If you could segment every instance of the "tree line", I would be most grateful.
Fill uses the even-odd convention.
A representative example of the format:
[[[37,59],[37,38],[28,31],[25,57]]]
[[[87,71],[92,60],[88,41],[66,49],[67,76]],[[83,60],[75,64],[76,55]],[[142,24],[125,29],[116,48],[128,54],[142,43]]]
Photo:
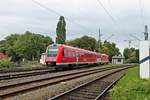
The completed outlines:
[[[27,31],[23,34],[13,34],[9,36],[7,36],[4,40],[0,41],[0,52],[2,52],[9,56],[10,58],[11,56],[12,61],[17,62],[15,61],[19,62],[23,60],[23,59],[30,60],[38,60],[40,57],[41,53],[45,52],[45,50],[48,45],[53,43],[52,38],[48,37],[49,36],[44,36],[40,34],[37,34]]]
[[[50,44],[54,43],[54,42],[51,37],[42,35],[41,34],[33,33],[29,31],[27,31],[23,34],[13,34],[9,36],[8,35],[5,39],[0,41],[0,52],[2,52],[11,57],[11,60],[15,62],[19,62],[23,60],[39,60],[40,58],[41,53],[45,52],[47,46]],[[81,48],[92,51],[94,51],[107,54],[109,55],[109,60],[111,61],[112,56],[118,55],[122,54],[119,52],[119,48],[117,48],[115,43],[112,43],[108,41],[100,42],[102,41],[97,41],[95,38],[87,36],[86,35],[81,37],[82,38],[77,38],[72,40],[66,41],[66,25],[65,18],[62,16],[61,15],[57,24],[56,31],[56,40],[55,42],[59,44],[65,44],[76,47]],[[124,48],[124,55],[126,62],[138,62],[138,50],[131,48],[130,49],[126,48],[125,50]]]
[[[92,37],[86,36],[87,35],[83,36],[80,38],[79,38],[72,40],[66,42],[67,45],[70,45],[76,47],[82,48],[88,50],[97,52],[104,53],[109,55],[109,60],[111,61],[112,56],[118,55],[122,54],[119,52],[119,48],[117,48],[115,43],[112,43],[108,41],[100,42],[101,41],[96,41],[96,39]]]

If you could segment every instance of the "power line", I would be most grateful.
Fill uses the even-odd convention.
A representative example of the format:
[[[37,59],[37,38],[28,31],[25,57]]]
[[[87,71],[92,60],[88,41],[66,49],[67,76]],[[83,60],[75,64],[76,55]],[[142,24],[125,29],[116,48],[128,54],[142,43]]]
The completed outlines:
[[[62,16],[61,14],[50,8],[46,6],[35,0],[32,0],[32,1],[41,7],[57,15]]]
[[[39,2],[35,0],[32,0],[34,3],[45,9],[50,12],[54,13],[55,15],[62,16],[62,14],[48,7],[43,4],[42,4]],[[68,21],[78,25],[82,27],[83,29],[88,30],[90,29],[76,22],[72,19],[65,16],[65,19],[68,20]],[[93,31],[92,33],[94,33]]]
[[[131,42],[136,40],[125,40],[123,41],[128,42],[129,48],[129,50],[131,46]]]
[[[129,35],[139,41],[141,41],[139,38],[132,34],[129,34]]]
[[[116,22],[116,21],[113,16],[108,12],[110,11],[107,11],[107,10],[104,6],[100,0],[97,0],[99,5],[101,6],[110,18],[115,24]]]
[[[110,36],[105,39],[105,41],[107,41],[113,37],[114,35],[115,34],[111,34]]]
[[[104,7],[103,3],[99,0],[97,0],[99,5],[103,8],[106,13],[110,18],[115,25],[114,27],[116,32],[117,30],[118,34],[120,32],[115,28],[117,27],[121,27],[119,26],[118,26],[117,21],[115,19],[108,10]]]

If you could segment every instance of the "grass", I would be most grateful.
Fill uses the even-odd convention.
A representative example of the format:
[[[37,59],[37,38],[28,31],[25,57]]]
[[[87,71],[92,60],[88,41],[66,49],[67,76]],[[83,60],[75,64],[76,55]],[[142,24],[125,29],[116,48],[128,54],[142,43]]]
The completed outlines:
[[[41,67],[41,64],[37,61],[25,61],[27,62],[23,62],[19,65],[22,67],[31,67],[29,68],[36,67]]]
[[[0,61],[0,72],[21,71],[22,70],[23,71],[27,70],[28,71],[28,70],[32,70],[32,69],[41,69],[41,68],[46,68],[46,66],[42,66],[38,61],[26,61],[26,62],[23,62],[18,65],[15,64],[13,64],[13,66],[8,63],[8,62],[5,61],[5,62],[2,62],[4,63],[3,66],[1,66],[1,61]],[[8,68],[6,65],[8,65],[9,64]],[[5,64],[5,66],[4,65]],[[4,67],[3,66],[4,66]],[[6,67],[5,66],[6,66]]]
[[[112,100],[150,100],[150,80],[146,80],[142,79],[139,78],[139,67],[135,67],[131,69],[130,68],[127,74],[117,83],[111,91],[110,95],[112,96]]]

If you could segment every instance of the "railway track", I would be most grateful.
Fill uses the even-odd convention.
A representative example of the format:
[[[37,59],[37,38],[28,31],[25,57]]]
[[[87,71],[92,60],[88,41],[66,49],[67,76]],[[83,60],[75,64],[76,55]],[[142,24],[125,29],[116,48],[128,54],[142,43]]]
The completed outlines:
[[[44,77],[40,78],[40,77],[35,79],[34,77],[34,79],[26,80],[19,81],[15,83],[10,81],[11,82],[7,83],[0,84],[0,98],[3,99],[1,98],[6,98],[12,96],[22,93],[36,89],[46,86],[56,84],[61,82],[70,80],[78,78],[89,75],[97,73],[106,71],[114,69],[114,70],[117,68],[99,68],[101,69],[96,68],[95,69],[87,70],[83,71],[75,72],[59,75],[50,76],[50,74],[48,77]]]
[[[56,71],[54,67],[47,68],[49,67],[43,67],[45,68],[32,69],[26,70],[28,69],[24,70],[19,69],[21,70],[6,71],[2,71],[1,69],[0,74],[0,80],[7,80],[12,79],[25,77],[39,75],[46,74],[52,72],[58,72],[57,69]],[[84,65],[79,68],[81,69],[83,69],[90,66],[88,65]]]
[[[17,72],[19,71],[15,72],[12,72],[0,73],[0,80],[6,80],[10,79],[19,78],[31,76],[44,74],[54,71],[54,69],[50,68],[46,68],[44,69],[40,69],[36,70],[38,69],[34,70],[26,71],[27,70],[23,71],[21,71]]]
[[[6,73],[19,72],[23,72],[37,70],[42,70],[49,69],[49,68],[45,66],[40,66],[42,67],[34,67],[30,68],[24,67],[17,67],[10,69],[0,69],[0,73]]]
[[[105,94],[119,79],[124,75],[126,71],[129,67],[124,67],[126,68],[119,69],[112,72],[110,72],[105,75],[98,77],[98,78],[91,81],[83,84],[70,90],[63,93],[54,97],[49,99],[50,100],[102,100],[102,99]]]
[[[50,73],[55,72],[59,72],[54,69],[56,68],[45,68],[47,67],[43,68],[34,69],[26,70],[20,70],[6,71],[0,71],[0,82],[2,80],[6,80],[18,78],[26,77],[38,75],[46,74],[52,72]],[[87,69],[85,68],[90,66],[89,65],[87,66],[88,65],[84,66],[86,65],[82,66],[81,65],[80,70],[83,69]],[[74,70],[76,70],[75,68]]]

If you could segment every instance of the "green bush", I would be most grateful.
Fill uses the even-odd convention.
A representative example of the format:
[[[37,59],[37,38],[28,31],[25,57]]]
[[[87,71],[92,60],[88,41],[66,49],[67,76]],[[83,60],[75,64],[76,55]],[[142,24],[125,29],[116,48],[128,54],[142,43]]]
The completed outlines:
[[[0,68],[8,68],[13,67],[13,63],[11,62],[11,58],[5,58],[7,59],[0,60]]]

